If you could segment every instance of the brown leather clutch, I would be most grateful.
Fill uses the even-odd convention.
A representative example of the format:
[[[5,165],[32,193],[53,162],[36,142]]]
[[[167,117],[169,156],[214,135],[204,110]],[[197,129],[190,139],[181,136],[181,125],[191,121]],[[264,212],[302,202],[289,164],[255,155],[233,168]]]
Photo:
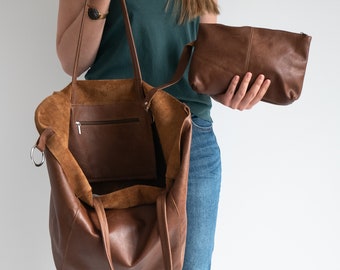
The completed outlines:
[[[219,24],[200,24],[197,39],[189,45],[194,48],[191,57],[191,61],[189,71],[189,80],[192,87],[198,93],[212,95],[224,93],[234,75],[238,75],[242,76],[249,71],[253,73],[253,82],[256,78],[258,74],[263,74],[271,80],[271,85],[266,94],[262,100],[273,104],[284,105],[290,104],[299,98],[301,93],[308,59],[311,37],[303,33],[295,33],[286,31],[252,27],[247,26],[243,27],[236,27]]]

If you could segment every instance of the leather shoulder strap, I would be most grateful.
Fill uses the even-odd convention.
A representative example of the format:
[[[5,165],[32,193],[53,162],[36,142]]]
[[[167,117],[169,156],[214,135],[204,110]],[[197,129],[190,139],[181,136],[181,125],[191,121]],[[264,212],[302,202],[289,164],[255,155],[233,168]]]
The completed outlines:
[[[164,264],[165,270],[173,270],[172,255],[171,248],[167,218],[166,198],[166,194],[164,191],[157,199],[157,218],[160,237],[162,249],[163,257]]]
[[[129,18],[126,4],[126,0],[121,0],[122,12],[122,13],[124,20],[127,38],[130,50],[130,54],[132,59],[134,73],[134,77],[138,82],[142,83],[142,79],[141,72],[136,49],[133,36],[132,30]],[[82,18],[79,32],[74,62],[72,78],[72,83],[76,83],[77,79],[77,72],[80,54],[80,50],[81,48],[84,29],[84,25],[88,1],[89,0],[85,0],[85,3],[82,15]]]
[[[195,41],[194,41],[185,45],[185,47],[184,47],[178,63],[178,65],[174,74],[171,80],[168,82],[164,84],[154,88],[149,91],[145,99],[146,109],[147,107],[147,110],[151,103],[151,101],[155,93],[160,89],[165,89],[175,84],[180,80],[181,80],[187,67],[191,57],[192,51],[194,47],[195,43]]]
[[[110,268],[110,270],[114,270],[111,253],[110,242],[109,233],[109,229],[106,214],[101,199],[98,197],[94,196],[93,198],[94,208],[97,214],[101,229],[102,237],[103,242],[107,258]]]

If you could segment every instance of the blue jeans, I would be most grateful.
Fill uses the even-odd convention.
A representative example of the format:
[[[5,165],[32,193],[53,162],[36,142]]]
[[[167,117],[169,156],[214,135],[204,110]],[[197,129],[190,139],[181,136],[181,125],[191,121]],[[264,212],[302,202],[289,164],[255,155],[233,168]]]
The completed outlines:
[[[193,116],[192,123],[193,121],[192,141],[190,157],[190,164],[188,185],[187,206],[188,227],[187,230],[187,239],[184,264],[183,270],[209,270],[211,266],[211,259],[214,246],[214,239],[217,215],[219,197],[221,180],[221,168],[220,151],[213,130],[211,122]]]

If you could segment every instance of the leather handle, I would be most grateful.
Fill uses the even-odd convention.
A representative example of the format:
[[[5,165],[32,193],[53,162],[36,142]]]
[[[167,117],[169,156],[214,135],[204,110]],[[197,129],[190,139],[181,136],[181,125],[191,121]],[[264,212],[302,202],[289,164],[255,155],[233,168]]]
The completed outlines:
[[[180,57],[178,63],[176,70],[171,80],[168,82],[160,86],[154,88],[149,91],[146,96],[145,101],[147,110],[150,106],[153,97],[156,92],[160,89],[164,89],[169,87],[175,84],[180,80],[181,80],[188,65],[191,57],[192,51],[195,45],[195,41],[194,41],[185,45],[182,52]]]
[[[110,270],[114,270],[111,253],[110,242],[109,235],[109,231],[107,219],[102,201],[99,197],[94,196],[93,199],[94,208],[97,214],[100,225],[102,236],[103,243],[104,245],[105,251],[110,268]]]
[[[192,51],[195,45],[195,41],[194,41],[185,45],[182,52],[180,57],[178,63],[176,70],[171,80],[168,82],[156,88],[163,89],[169,87],[175,84],[182,78],[185,71],[187,67],[191,57]]]
[[[79,61],[81,45],[82,45],[82,41],[84,26],[85,17],[86,13],[86,9],[88,2],[88,0],[85,0],[85,2],[82,15],[81,23],[79,32],[78,37],[76,50],[74,62],[72,77],[72,84],[76,83],[77,79],[77,72]]]
[[[130,55],[132,60],[134,73],[134,77],[136,80],[136,88],[140,95],[144,98],[144,92],[142,88],[142,78],[140,66],[134,40],[130,21],[126,4],[126,0],[121,0],[122,11],[128,43],[130,51]],[[192,42],[187,44],[184,48],[182,53],[176,70],[174,75],[170,81],[160,86],[154,88],[149,92],[145,98],[145,104],[146,108],[150,108],[150,102],[155,93],[160,89],[164,89],[169,87],[175,84],[182,78],[190,59],[193,47],[194,47],[194,42]],[[85,3],[82,16],[80,30],[79,32],[76,50],[73,70],[72,77],[72,84],[75,84],[77,81],[77,72],[83,35],[85,18],[86,14],[86,9],[88,1],[89,0],[85,0]]]
[[[164,264],[165,270],[173,270],[172,256],[170,240],[167,220],[166,199],[166,193],[162,193],[157,199],[156,205],[157,211],[157,216],[158,226],[161,243]],[[114,270],[111,253],[109,233],[109,229],[104,207],[100,197],[94,195],[93,200],[93,205],[98,217],[99,222],[105,251],[110,270]]]
[[[163,257],[164,264],[165,270],[173,270],[172,256],[170,240],[168,226],[167,220],[166,199],[166,194],[164,191],[157,199],[157,216],[159,233],[161,242]]]
[[[127,37],[131,56],[134,70],[134,75],[135,79],[141,83],[142,81],[141,71],[138,58],[137,51],[136,49],[134,40],[130,21],[127,8],[126,1],[127,0],[121,0],[122,11],[125,25],[126,33]]]
[[[126,4],[125,0],[121,0],[122,12],[123,15],[126,32],[128,42],[130,50],[130,53],[133,65],[134,73],[134,77],[139,84],[141,85],[142,79],[141,72],[136,49],[133,37],[133,35],[129,18]],[[84,25],[88,0],[85,0],[85,3],[82,15],[81,23],[78,38],[76,50],[74,63],[72,77],[72,83],[76,83],[77,79],[77,72],[79,61],[81,47],[84,29]]]

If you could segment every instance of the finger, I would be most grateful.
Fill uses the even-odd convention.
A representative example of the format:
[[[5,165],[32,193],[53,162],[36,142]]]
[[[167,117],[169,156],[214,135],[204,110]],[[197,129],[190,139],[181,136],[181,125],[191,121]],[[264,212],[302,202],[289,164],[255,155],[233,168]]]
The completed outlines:
[[[238,75],[235,75],[232,79],[226,91],[227,92],[225,92],[221,94],[212,96],[212,98],[226,106],[230,106],[231,99],[233,98],[240,78]]]
[[[249,103],[246,109],[250,109],[256,104],[263,99],[264,96],[267,92],[271,83],[272,82],[268,79],[266,79],[261,86],[257,94],[253,100]]]
[[[231,108],[235,109],[238,108],[239,105],[242,100],[246,94],[249,86],[250,81],[252,77],[252,73],[248,72],[247,72],[242,80],[240,85],[231,101],[231,105],[230,103]]]
[[[256,99],[257,96],[260,90],[265,78],[263,74],[260,74],[247,92],[244,97],[240,102],[238,106],[238,109],[241,110],[248,108],[249,104],[251,104],[254,99]]]

